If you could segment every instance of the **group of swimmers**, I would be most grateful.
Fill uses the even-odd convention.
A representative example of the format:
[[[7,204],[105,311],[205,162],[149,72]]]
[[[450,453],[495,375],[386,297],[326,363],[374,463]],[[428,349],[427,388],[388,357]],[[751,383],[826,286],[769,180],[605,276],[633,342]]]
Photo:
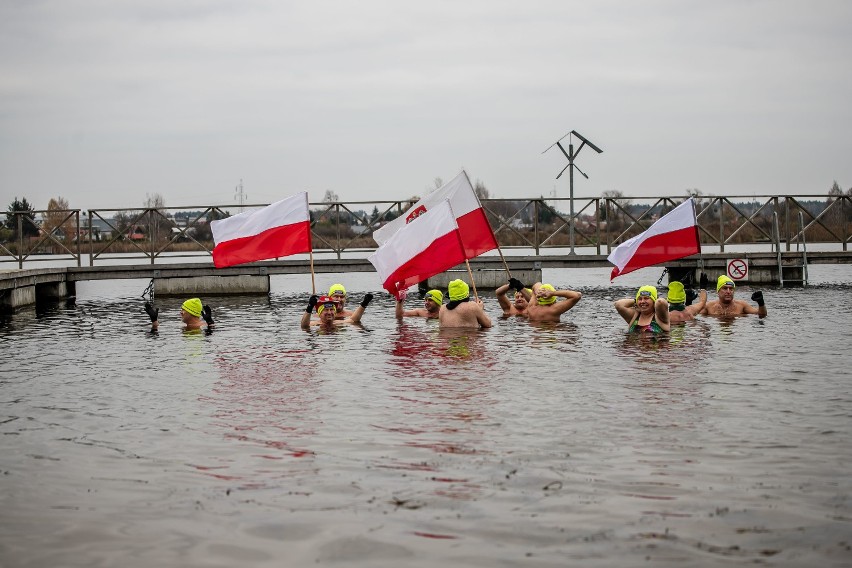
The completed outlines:
[[[667,298],[660,300],[656,286],[641,286],[634,297],[618,300],[614,303],[615,309],[627,322],[631,332],[663,333],[670,331],[671,325],[692,320],[698,315],[727,316],[755,314],[762,318],[768,315],[761,291],[755,291],[751,297],[758,307],[734,298],[735,282],[726,275],[718,276],[716,290],[719,299],[707,302],[707,277],[702,275],[700,292],[688,289],[679,280],[669,283]],[[486,328],[492,326],[491,318],[486,314],[482,300],[477,297],[471,298],[469,285],[459,278],[450,282],[447,289],[448,303],[444,303],[444,294],[438,289],[429,290],[424,294],[423,307],[404,309],[407,294],[403,291],[396,300],[395,314],[397,318],[416,317],[439,319],[439,327],[458,328]],[[575,306],[583,296],[580,292],[568,289],[558,290],[549,284],[538,282],[528,287],[515,278],[509,278],[508,282],[496,289],[495,293],[504,317],[517,316],[540,322],[559,322],[562,314]],[[374,296],[368,293],[354,312],[346,310],[346,290],[341,284],[334,284],[324,297],[311,296],[301,322],[302,328],[360,322],[363,312]],[[509,290],[514,290],[513,300],[506,297]],[[311,317],[314,309],[319,318]]]
[[[617,300],[613,303],[616,310],[628,324],[629,331],[657,334],[670,331],[671,325],[692,320],[698,315],[731,316],[751,314],[766,317],[767,311],[761,290],[754,292],[751,297],[756,307],[744,301],[734,299],[735,282],[726,275],[719,276],[716,284],[717,300],[707,301],[707,277],[702,274],[700,292],[685,288],[682,282],[671,281],[666,299],[658,298],[657,287],[650,285],[641,286],[634,297]],[[422,308],[404,309],[406,291],[400,292],[394,313],[399,320],[405,317],[437,318],[440,327],[455,328],[487,328],[492,326],[492,321],[485,311],[483,301],[477,297],[471,298],[469,285],[459,278],[450,282],[447,289],[448,302],[444,303],[444,294],[438,289],[428,290],[425,294]],[[568,289],[558,290],[549,284],[537,282],[531,286],[526,286],[515,278],[509,278],[507,283],[497,288],[495,292],[504,317],[518,316],[539,322],[559,322],[562,314],[575,306],[583,296],[580,292]],[[345,324],[359,324],[364,313],[374,296],[368,292],[354,310],[346,309],[347,293],[343,284],[333,284],[326,295],[310,297],[300,323],[302,329],[309,329],[313,326],[328,327]],[[214,326],[211,308],[195,297],[182,303],[180,315],[186,332]],[[146,301],[145,310],[152,322],[152,331],[158,328],[158,309]],[[514,290],[513,299],[506,297],[509,290]]]

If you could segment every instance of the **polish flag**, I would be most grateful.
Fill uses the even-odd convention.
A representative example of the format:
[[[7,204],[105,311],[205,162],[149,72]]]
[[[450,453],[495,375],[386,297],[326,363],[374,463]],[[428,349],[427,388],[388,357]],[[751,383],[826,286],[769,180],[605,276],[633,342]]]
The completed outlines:
[[[445,200],[449,200],[456,219],[464,248],[466,259],[474,258],[485,252],[498,248],[496,239],[482,207],[465,171],[464,170],[452,180],[420,200],[402,215],[373,232],[373,239],[381,246],[388,242],[395,233],[416,218],[430,211]]]
[[[611,280],[616,277],[636,270],[700,253],[700,242],[694,208],[693,199],[689,198],[657,221],[647,230],[619,245],[608,257],[608,261],[615,265],[611,273]]]
[[[212,255],[215,267],[221,268],[256,261],[264,260],[312,251],[307,192],[302,192],[258,210],[241,213],[225,219],[211,221],[211,229],[215,244]]]
[[[466,258],[458,224],[449,201],[445,199],[442,203],[431,205],[429,213],[400,228],[367,259],[375,266],[384,288],[398,299],[403,291],[409,287],[464,262]]]

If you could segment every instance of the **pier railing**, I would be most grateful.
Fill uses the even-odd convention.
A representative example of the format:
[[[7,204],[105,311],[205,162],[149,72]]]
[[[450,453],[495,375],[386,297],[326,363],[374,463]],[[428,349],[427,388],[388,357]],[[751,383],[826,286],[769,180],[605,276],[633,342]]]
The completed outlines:
[[[20,211],[6,213],[6,222],[0,234],[0,263],[16,263],[22,269],[24,262],[70,260],[80,266],[86,256],[89,265],[124,260],[154,264],[166,257],[199,257],[209,259],[213,246],[210,222],[263,204],[239,207],[219,205],[150,208]],[[481,199],[483,208],[505,255],[518,248],[536,255],[582,252],[607,255],[615,246],[642,232],[687,197],[660,197],[574,198],[572,217],[569,198]],[[847,252],[852,232],[852,197],[845,195],[781,196],[696,196],[696,210],[700,236],[705,250],[723,252],[731,245],[775,245],[773,218],[778,217],[782,245],[788,252],[797,241],[838,245]],[[404,213],[414,202],[405,200],[310,203],[314,253],[340,259],[344,254],[369,252],[377,248],[371,234],[384,224]]]

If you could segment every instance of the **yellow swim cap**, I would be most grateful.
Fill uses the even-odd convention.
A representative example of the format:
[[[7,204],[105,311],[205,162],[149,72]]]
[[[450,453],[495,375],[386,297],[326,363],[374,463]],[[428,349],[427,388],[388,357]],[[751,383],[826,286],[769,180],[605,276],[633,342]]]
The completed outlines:
[[[686,296],[683,284],[678,281],[671,281],[668,286],[668,292],[667,299],[670,304],[678,304],[685,303],[686,300]]]
[[[341,284],[333,284],[329,289],[328,294],[329,296],[333,296],[336,292],[339,292],[346,296],[346,291],[343,285]]]
[[[462,300],[469,297],[469,286],[461,279],[452,280],[448,285],[448,293],[450,301],[455,301]]]
[[[201,300],[198,298],[192,298],[185,301],[182,305],[182,309],[188,313],[196,317],[200,317],[202,312],[202,308],[203,308]]]
[[[537,298],[538,305],[549,305],[556,302],[556,296],[551,296],[547,298]],[[550,284],[542,284],[539,289],[544,289],[552,291],[555,291],[555,288]]]
[[[437,290],[429,290],[424,296],[433,300],[436,304],[441,305],[443,301],[443,295],[441,291]]]
[[[332,307],[336,314],[337,310],[337,303],[335,303],[332,297],[328,296],[321,296],[318,300],[317,307],[316,305],[317,314],[321,315],[324,310],[327,306]]]
[[[636,295],[635,300],[638,302],[639,297],[642,295],[649,295],[655,303],[658,297],[658,293],[656,287],[648,285],[639,288]]]
[[[717,281],[717,285],[716,289],[717,293],[723,286],[730,285],[731,287],[735,287],[734,281],[725,275],[720,275]]]

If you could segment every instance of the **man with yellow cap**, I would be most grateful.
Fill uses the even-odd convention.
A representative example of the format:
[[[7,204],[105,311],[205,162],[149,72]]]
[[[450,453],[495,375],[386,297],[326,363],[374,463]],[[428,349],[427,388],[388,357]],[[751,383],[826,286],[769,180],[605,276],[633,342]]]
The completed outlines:
[[[483,302],[477,298],[470,302],[469,285],[462,280],[456,279],[448,284],[449,303],[441,306],[439,312],[439,327],[444,328],[487,328],[492,326],[491,320],[484,310]]]
[[[693,320],[704,308],[706,304],[707,294],[706,290],[702,289],[698,296],[698,302],[686,305],[687,299],[687,294],[682,282],[677,281],[671,281],[668,286],[668,293],[666,299],[669,305],[669,319],[670,323],[675,324]],[[695,291],[692,291],[693,296]]]
[[[575,306],[580,300],[583,295],[579,292],[568,289],[557,290],[550,284],[543,284],[537,281],[532,287],[532,296],[526,311],[530,321],[556,322],[560,321],[561,315]],[[557,298],[565,298],[561,301],[557,301]]]
[[[180,312],[180,316],[184,326],[183,331],[194,331],[202,329],[206,325],[209,331],[214,325],[211,307],[203,304],[199,298],[191,298],[183,302]],[[155,308],[149,302],[145,302],[144,308],[151,321],[153,331],[157,330],[159,325],[158,318],[159,308]]]
[[[397,319],[401,319],[404,317],[411,317],[438,318],[440,309],[443,302],[443,295],[441,291],[434,289],[426,292],[424,298],[424,307],[407,310],[403,310],[403,303],[407,296],[407,290],[402,290],[397,300],[395,314]]]
[[[717,280],[717,289],[718,300],[708,302],[701,313],[713,316],[731,316],[755,314],[762,318],[767,317],[767,309],[764,301],[762,292],[758,290],[751,295],[751,299],[758,304],[756,308],[744,301],[734,299],[734,293],[736,286],[735,282],[726,275],[720,275]]]
[[[319,296],[315,295],[310,296],[306,309],[301,318],[300,325],[303,329],[308,329],[312,326],[319,326],[326,329],[331,329],[337,326],[347,324],[359,324],[362,316],[367,306],[373,298],[372,293],[366,293],[361,303],[354,311],[351,316],[340,319],[337,317],[339,313],[340,305],[338,300],[332,296],[328,295]],[[312,319],[312,314],[315,310],[319,319]]]
[[[337,283],[330,286],[327,296],[331,297],[337,304],[336,319],[344,319],[352,316],[354,312],[346,309],[346,305],[347,295],[345,287],[341,284]]]
[[[658,299],[657,287],[646,285],[639,288],[634,298],[627,298],[615,301],[614,306],[617,311],[629,325],[628,331],[632,332],[656,334],[670,332],[670,327],[668,303],[665,299]]]
[[[504,317],[517,316],[528,317],[527,309],[532,295],[532,290],[524,285],[515,278],[509,278],[508,283],[498,287],[495,291],[499,305],[502,308]],[[511,287],[515,290],[512,302],[506,295]]]

